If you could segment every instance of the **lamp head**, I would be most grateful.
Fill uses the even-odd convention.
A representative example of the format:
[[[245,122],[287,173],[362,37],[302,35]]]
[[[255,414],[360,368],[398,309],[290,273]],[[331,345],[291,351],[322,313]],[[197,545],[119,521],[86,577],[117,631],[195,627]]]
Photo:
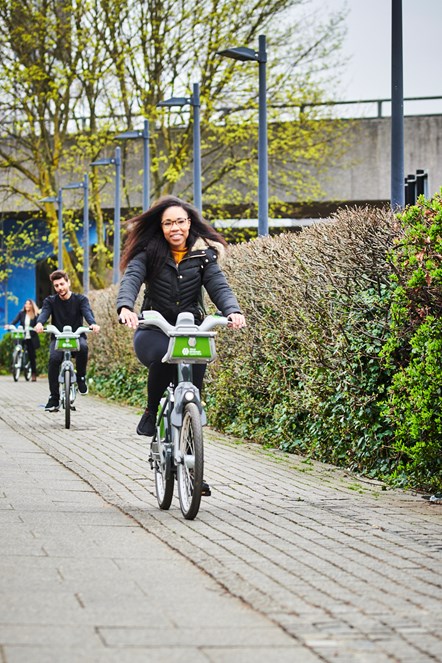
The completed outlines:
[[[58,202],[58,197],[50,196],[44,198],[39,200],[39,202],[44,203]]]
[[[126,131],[115,136],[116,140],[135,139],[143,136],[143,132],[134,130],[135,131]]]
[[[73,183],[60,187],[64,190],[71,189],[83,188],[84,184],[84,182],[79,182],[75,183]]]
[[[191,99],[187,97],[170,97],[172,98],[156,103],[157,107],[170,107],[177,106],[181,107],[183,106],[191,103]]]
[[[230,48],[217,52],[218,55],[241,61],[258,61],[258,54],[253,50],[249,48],[245,47],[239,47],[235,48]]]
[[[101,159],[90,163],[90,166],[102,166],[111,164],[115,162],[115,160],[113,159],[108,158],[106,159]]]

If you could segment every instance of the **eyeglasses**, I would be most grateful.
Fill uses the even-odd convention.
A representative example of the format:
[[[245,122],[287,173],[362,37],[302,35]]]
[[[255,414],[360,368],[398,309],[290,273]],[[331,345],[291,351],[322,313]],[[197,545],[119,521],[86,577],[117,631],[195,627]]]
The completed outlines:
[[[187,218],[178,218],[178,219],[171,221],[173,220],[166,220],[161,222],[161,225],[166,229],[171,229],[175,224],[180,228],[181,228],[191,219]]]

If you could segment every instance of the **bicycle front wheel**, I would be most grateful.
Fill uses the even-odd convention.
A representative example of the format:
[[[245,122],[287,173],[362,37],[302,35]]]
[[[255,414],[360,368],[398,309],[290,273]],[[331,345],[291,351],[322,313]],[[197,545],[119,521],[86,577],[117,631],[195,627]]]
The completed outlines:
[[[189,403],[185,406],[180,436],[180,443],[181,461],[177,467],[177,475],[178,491],[181,511],[185,519],[191,520],[195,518],[199,510],[201,499],[204,463],[203,452],[203,436],[200,411],[195,403]]]
[[[65,428],[68,429],[70,428],[71,406],[71,374],[69,369],[64,371],[64,398],[65,420]]]
[[[20,376],[21,369],[22,355],[22,351],[21,347],[17,347],[13,353],[13,357],[12,372],[14,381],[17,382]]]
[[[27,355],[26,353],[24,360],[24,374],[26,381],[30,380],[32,375],[32,371],[31,364]]]

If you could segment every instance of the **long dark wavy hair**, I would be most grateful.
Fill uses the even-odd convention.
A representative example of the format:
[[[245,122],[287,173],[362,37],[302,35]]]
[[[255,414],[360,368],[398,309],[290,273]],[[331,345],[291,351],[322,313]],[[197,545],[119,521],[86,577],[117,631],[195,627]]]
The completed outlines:
[[[163,212],[170,207],[176,206],[183,207],[191,221],[187,245],[190,250],[198,237],[206,238],[227,246],[227,243],[220,233],[219,233],[203,219],[198,209],[189,203],[174,196],[168,195],[160,198],[152,204],[150,208],[142,214],[127,221],[128,231],[123,250],[120,265],[123,272],[131,259],[141,252],[146,252],[147,280],[151,280],[160,270],[170,255],[170,247],[164,236],[161,224]]]

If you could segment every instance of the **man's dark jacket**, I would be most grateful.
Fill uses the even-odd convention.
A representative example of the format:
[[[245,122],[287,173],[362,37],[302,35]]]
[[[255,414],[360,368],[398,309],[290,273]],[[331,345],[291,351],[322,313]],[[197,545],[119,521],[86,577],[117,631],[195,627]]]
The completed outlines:
[[[71,293],[70,299],[66,300],[61,299],[58,294],[48,296],[43,302],[42,309],[36,321],[43,324],[47,322],[50,316],[52,324],[62,331],[63,327],[67,325],[71,326],[73,331],[84,324],[83,317],[89,325],[95,324],[94,316],[90,306],[88,298],[84,295],[76,293]]]

